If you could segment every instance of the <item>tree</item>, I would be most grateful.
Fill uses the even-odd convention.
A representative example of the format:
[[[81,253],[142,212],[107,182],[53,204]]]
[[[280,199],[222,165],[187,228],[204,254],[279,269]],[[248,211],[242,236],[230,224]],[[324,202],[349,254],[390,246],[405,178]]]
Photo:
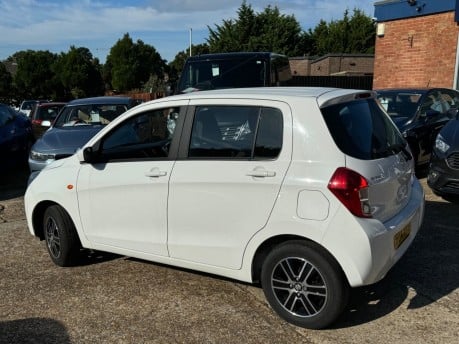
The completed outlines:
[[[29,50],[19,52],[13,55],[13,59],[16,59],[18,65],[16,74],[13,80],[16,87],[19,98],[40,99],[45,98],[49,98],[59,86],[52,67],[57,59],[57,55],[47,51],[36,51]]]
[[[54,66],[57,77],[63,86],[64,92],[63,96],[67,98],[79,98],[93,96],[99,96],[104,94],[104,87],[98,59],[94,59],[89,49],[82,47],[76,48],[75,46],[71,46],[68,52],[60,55]]]
[[[255,51],[271,51],[285,54],[290,56],[294,56],[301,53],[299,49],[302,41],[302,31],[300,25],[293,15],[285,15],[281,14],[277,6],[273,7],[269,6],[261,13],[255,13],[250,5],[244,0],[241,6],[238,10],[238,16],[237,20],[224,20],[222,25],[216,25],[215,29],[208,27],[209,31],[209,37],[207,40],[211,52]]]
[[[0,102],[4,102],[5,103],[9,101],[10,97],[12,94],[12,77],[11,75],[4,64],[4,63],[0,62]]]
[[[323,55],[331,53],[374,53],[375,35],[374,25],[370,17],[366,16],[361,10],[354,9],[352,17],[349,18],[349,12],[347,9],[344,13],[343,19],[334,21],[327,23],[322,20],[314,29],[309,31],[305,36],[313,43],[308,52],[311,55]]]
[[[129,90],[142,88],[145,83],[150,79],[151,75],[155,75],[163,79],[166,63],[152,46],[145,44],[139,39],[135,44],[127,32],[110,50],[104,70],[104,80],[112,86],[116,91],[124,92]]]

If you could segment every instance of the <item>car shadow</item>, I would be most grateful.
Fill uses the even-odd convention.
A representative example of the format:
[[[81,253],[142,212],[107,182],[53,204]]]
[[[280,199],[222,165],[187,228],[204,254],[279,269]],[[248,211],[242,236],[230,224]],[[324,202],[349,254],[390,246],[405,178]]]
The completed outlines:
[[[332,328],[343,328],[356,326],[382,317],[392,312],[407,301],[407,309],[417,309],[425,307],[435,302],[459,288],[459,229],[456,225],[459,221],[459,206],[451,203],[430,201],[426,201],[425,216],[423,224],[416,238],[408,251],[381,282],[373,285],[352,290],[348,307],[344,313]],[[411,299],[407,300],[409,292]]]
[[[0,201],[4,201],[15,198],[20,197],[24,195],[27,187],[27,183],[30,173],[29,169],[27,165],[23,165],[10,170],[9,171],[0,173]]]
[[[49,343],[70,344],[71,342],[70,337],[64,325],[57,320],[46,318],[27,318],[25,319],[6,321],[0,321],[0,343],[18,344],[37,343]]]
[[[85,266],[94,265],[122,258],[123,256],[112,253],[92,250],[86,249],[81,249],[78,259],[76,262],[76,266]]]

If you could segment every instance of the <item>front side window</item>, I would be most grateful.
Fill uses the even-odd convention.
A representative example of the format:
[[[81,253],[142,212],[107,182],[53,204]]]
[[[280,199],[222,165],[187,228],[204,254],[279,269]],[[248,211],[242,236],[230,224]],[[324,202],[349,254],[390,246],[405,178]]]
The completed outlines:
[[[176,123],[179,117],[179,108],[166,108],[142,113],[128,119],[114,129],[103,139],[101,151],[104,158],[109,160],[118,159],[139,159],[162,158],[168,157],[170,145],[175,131]]]
[[[321,109],[324,118],[328,128],[336,144],[342,152],[352,157],[364,160],[369,160],[381,158],[392,155],[404,149],[406,143],[400,133],[392,122],[373,99],[369,99],[336,104]]]
[[[283,121],[282,114],[279,109],[245,106],[204,106],[197,107],[193,124],[188,156],[194,158],[252,159],[273,159],[279,155],[282,145]]]

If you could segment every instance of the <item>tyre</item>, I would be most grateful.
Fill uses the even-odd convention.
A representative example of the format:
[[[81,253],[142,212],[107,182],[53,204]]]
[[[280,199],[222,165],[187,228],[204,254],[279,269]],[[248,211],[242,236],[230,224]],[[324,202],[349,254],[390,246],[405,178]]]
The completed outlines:
[[[271,307],[285,320],[295,325],[312,329],[319,329],[330,325],[341,314],[348,302],[349,286],[341,269],[333,258],[323,249],[312,243],[304,241],[289,241],[274,248],[266,258],[262,267],[261,280],[263,291]]]
[[[61,207],[57,205],[53,205],[46,209],[43,222],[44,234],[45,239],[48,252],[53,262],[59,266],[71,266],[76,264],[79,256],[81,245],[73,223],[67,212]]]

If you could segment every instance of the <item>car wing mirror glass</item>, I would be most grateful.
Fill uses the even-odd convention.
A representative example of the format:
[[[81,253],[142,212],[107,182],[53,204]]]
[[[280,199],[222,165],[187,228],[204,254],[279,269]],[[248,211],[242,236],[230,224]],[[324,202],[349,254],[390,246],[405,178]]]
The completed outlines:
[[[88,163],[92,163],[94,160],[95,155],[92,147],[87,147],[83,149],[82,154],[83,155],[79,154],[80,161],[83,161]],[[80,152],[81,154],[81,149]]]

